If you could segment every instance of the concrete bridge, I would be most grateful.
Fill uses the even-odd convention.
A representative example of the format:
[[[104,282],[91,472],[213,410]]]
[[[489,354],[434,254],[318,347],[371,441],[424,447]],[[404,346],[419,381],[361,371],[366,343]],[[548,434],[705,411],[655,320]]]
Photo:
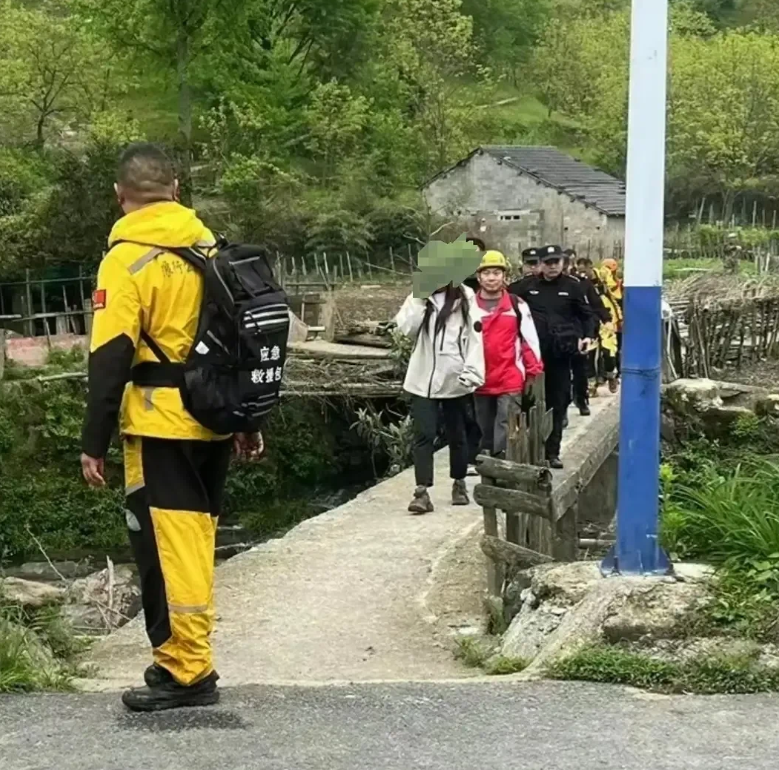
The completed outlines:
[[[475,672],[462,666],[451,654],[456,633],[483,625],[487,566],[480,544],[484,534],[482,509],[475,504],[460,508],[450,506],[447,450],[436,457],[435,513],[421,517],[410,517],[405,509],[414,487],[413,469],[381,483],[341,507],[299,525],[282,538],[273,540],[228,561],[217,570],[217,628],[215,639],[218,668],[225,684],[289,684],[462,679],[475,677]],[[579,500],[578,522],[605,511],[587,511],[587,488],[615,448],[618,398],[604,397],[593,401],[593,416],[583,419],[572,409],[562,451],[566,469],[555,474],[554,485],[569,507]],[[89,690],[113,690],[137,683],[150,657],[141,617],[96,645],[90,661],[96,666],[95,678],[82,684]]]

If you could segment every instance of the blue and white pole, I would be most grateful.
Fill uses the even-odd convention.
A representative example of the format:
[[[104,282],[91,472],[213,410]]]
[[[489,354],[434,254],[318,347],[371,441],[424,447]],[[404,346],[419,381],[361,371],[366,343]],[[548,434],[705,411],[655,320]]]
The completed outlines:
[[[616,550],[603,562],[603,571],[639,575],[661,574],[669,571],[670,565],[659,544],[660,393],[662,359],[661,322],[663,250],[668,29],[668,0],[633,0],[628,141],[624,320],[617,526]]]

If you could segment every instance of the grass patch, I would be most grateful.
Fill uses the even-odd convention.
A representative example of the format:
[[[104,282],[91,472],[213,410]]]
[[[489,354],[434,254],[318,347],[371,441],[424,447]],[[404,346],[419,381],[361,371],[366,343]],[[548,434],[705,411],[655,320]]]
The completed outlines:
[[[19,693],[39,691],[72,691],[72,680],[83,673],[77,662],[78,656],[86,650],[88,643],[77,637],[56,608],[47,608],[31,612],[13,605],[0,606],[0,693]]]
[[[547,669],[547,675],[554,679],[583,681],[627,685],[658,692],[702,694],[743,694],[779,691],[779,671],[759,666],[754,658],[739,656],[694,659],[686,662],[670,662],[655,659],[647,655],[629,651],[621,647],[594,646],[583,648],[571,656],[552,663]]]
[[[492,676],[504,676],[519,673],[529,666],[529,661],[522,658],[516,658],[498,655],[491,658],[485,663],[484,668],[486,674]]]
[[[663,271],[664,280],[671,280],[685,278],[704,272],[715,273],[724,273],[724,267],[723,260],[716,258],[676,258],[664,260]],[[747,276],[756,275],[757,269],[754,263],[744,260],[739,263],[739,271],[741,275]]]
[[[457,648],[455,652],[455,658],[461,661],[466,666],[470,668],[481,668],[488,676],[504,676],[519,673],[529,665],[529,661],[521,658],[515,658],[495,654],[495,644],[472,636],[465,636],[457,638]]]
[[[493,649],[484,642],[472,636],[462,636],[457,639],[456,643],[455,658],[460,661],[466,666],[470,668],[482,668],[493,653]]]
[[[665,547],[679,560],[701,560],[716,566],[716,574],[711,586],[711,601],[690,619],[688,635],[720,635],[737,636],[760,641],[775,641],[779,618],[779,465],[776,458],[748,455],[741,446],[721,446],[715,442],[695,441],[668,458],[662,472],[663,492],[662,536]],[[775,439],[765,435],[765,426],[760,423],[747,431],[747,425],[737,426],[734,433],[746,433],[742,443],[762,452],[776,452]]]

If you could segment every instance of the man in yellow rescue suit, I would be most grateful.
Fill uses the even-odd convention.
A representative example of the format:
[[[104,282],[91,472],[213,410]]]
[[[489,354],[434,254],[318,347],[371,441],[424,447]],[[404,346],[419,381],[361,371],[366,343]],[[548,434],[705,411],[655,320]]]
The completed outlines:
[[[82,470],[88,484],[104,487],[104,460],[118,419],[124,447],[126,514],[130,540],[139,570],[146,625],[155,661],[145,672],[146,687],[125,692],[122,700],[129,709],[144,711],[217,703],[219,695],[210,639],[214,623],[213,588],[215,534],[233,441],[232,437],[214,436],[186,412],[178,389],[147,377],[165,355],[174,364],[184,362],[194,341],[203,291],[203,278],[180,257],[165,251],[165,247],[214,246],[214,237],[192,211],[178,204],[178,184],[173,166],[164,153],[150,144],[131,145],[121,157],[116,193],[125,216],[116,223],[109,239],[109,251],[101,265],[93,300],[94,316],[89,363],[89,398],[83,434]],[[257,455],[261,438],[240,436],[235,440],[239,452]]]

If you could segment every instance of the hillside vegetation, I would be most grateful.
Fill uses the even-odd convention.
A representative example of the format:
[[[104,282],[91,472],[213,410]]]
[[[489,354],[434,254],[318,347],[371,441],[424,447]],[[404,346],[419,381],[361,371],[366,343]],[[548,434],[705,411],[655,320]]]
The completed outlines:
[[[422,242],[435,227],[421,207],[418,190],[425,179],[482,143],[552,144],[621,175],[625,161],[629,0],[169,0],[0,0],[0,280],[14,277],[24,267],[97,262],[116,211],[111,185],[117,152],[127,141],[143,138],[164,143],[177,157],[187,196],[221,229],[292,255],[319,251],[381,254]],[[727,220],[744,199],[772,201],[779,174],[779,11],[774,0],[672,0],[669,174],[671,213],[685,218],[704,200]]]

